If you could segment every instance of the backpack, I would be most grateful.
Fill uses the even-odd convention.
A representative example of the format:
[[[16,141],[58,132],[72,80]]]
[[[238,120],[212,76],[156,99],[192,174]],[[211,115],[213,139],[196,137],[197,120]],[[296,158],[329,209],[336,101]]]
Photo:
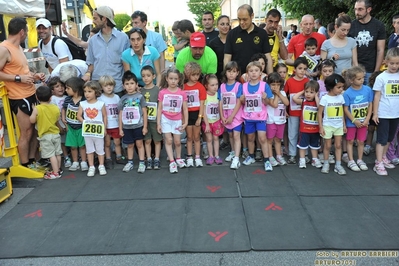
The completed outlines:
[[[53,54],[57,56],[58,58],[58,55],[56,54],[54,46],[57,39],[60,39],[65,42],[68,47],[69,51],[70,51],[73,58],[74,59],[80,59],[86,61],[86,56],[85,51],[82,47],[78,46],[69,39],[66,37],[53,36],[52,43],[51,45]],[[40,40],[39,45],[39,46],[41,50],[43,45],[42,41],[43,40]],[[47,67],[47,63],[46,61],[46,65]]]

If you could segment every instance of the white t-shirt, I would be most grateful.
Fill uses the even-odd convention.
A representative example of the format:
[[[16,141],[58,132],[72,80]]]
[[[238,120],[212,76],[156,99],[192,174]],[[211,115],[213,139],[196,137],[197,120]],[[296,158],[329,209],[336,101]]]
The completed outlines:
[[[381,96],[378,108],[378,118],[399,118],[399,73],[389,73],[385,71],[377,76],[373,87],[373,91],[381,91]]]
[[[286,106],[282,103],[281,99],[279,99],[277,108],[273,108],[272,106],[268,105],[267,106],[267,110],[268,114],[267,119],[267,124],[275,124],[279,125],[287,123],[286,122]],[[286,93],[284,91],[280,91],[281,94],[286,97]]]
[[[120,97],[114,93],[113,97],[108,97],[103,94],[97,99],[105,103],[105,107],[107,115],[107,129],[114,129],[119,127],[119,120],[118,115],[119,113],[118,108],[118,104],[120,100]]]
[[[53,53],[52,48],[52,40],[55,36],[52,36],[49,42],[46,45],[43,41],[41,51],[46,60],[51,68],[54,69],[59,64],[59,60],[68,57],[69,61],[73,59],[71,52],[70,52],[68,47],[64,41],[60,39],[57,39],[54,45],[54,50],[58,56],[58,57]]]
[[[67,65],[72,65],[77,68],[78,76],[76,77],[83,77],[83,76],[87,71],[88,67],[85,61],[83,60],[77,59],[75,59],[70,61],[61,63],[56,66],[53,70],[51,74],[51,78],[52,77],[60,76],[60,70],[62,66]]]
[[[323,126],[328,126],[336,128],[343,128],[343,105],[345,102],[343,95],[331,96],[327,94],[323,96],[323,97],[320,101],[319,105],[324,106],[323,119]]]
[[[64,101],[66,97],[66,95],[64,95],[61,97],[60,97],[53,95],[51,99],[50,103],[54,104],[58,106],[60,110],[60,112],[62,112],[62,108]],[[63,123],[60,115],[59,123],[62,128],[65,128],[66,127],[64,123]]]

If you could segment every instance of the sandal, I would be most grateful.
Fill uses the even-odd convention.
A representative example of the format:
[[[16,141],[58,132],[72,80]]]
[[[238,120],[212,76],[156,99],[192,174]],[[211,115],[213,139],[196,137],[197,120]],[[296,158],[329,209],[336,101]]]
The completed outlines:
[[[357,164],[356,164],[354,160],[352,160],[348,162],[348,168],[353,171],[357,172],[361,171]]]
[[[367,171],[368,169],[368,168],[365,162],[364,161],[359,159],[358,161],[357,159],[357,164],[359,168],[363,171]]]

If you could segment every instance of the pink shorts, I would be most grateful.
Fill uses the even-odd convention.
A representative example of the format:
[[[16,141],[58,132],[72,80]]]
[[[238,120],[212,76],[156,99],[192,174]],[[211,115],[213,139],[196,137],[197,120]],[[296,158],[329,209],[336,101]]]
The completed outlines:
[[[107,130],[107,135],[111,137],[112,138],[120,139],[122,137],[119,134],[119,128],[114,128],[112,129],[107,129],[106,132]]]
[[[267,139],[272,139],[275,137],[280,138],[278,139],[283,139],[284,134],[285,124],[269,124],[265,125],[267,126],[266,135],[267,133]]]
[[[348,127],[347,130],[346,136],[346,140],[354,140],[356,135],[356,139],[363,142],[366,140],[368,131],[368,127],[363,127],[359,128],[355,127]]]
[[[209,123],[210,129],[210,133],[214,136],[221,136],[224,132],[224,128],[221,122],[221,120],[217,120],[217,121],[213,123]],[[206,126],[204,122],[202,122],[202,130],[205,131]]]

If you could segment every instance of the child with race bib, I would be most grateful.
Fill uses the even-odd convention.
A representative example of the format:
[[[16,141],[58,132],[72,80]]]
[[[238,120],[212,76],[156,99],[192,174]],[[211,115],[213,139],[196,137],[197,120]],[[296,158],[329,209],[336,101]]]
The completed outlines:
[[[365,69],[359,66],[355,66],[345,71],[347,79],[351,86],[344,92],[345,105],[344,103],[344,112],[346,117],[347,135],[346,133],[347,145],[347,152],[349,160],[347,167],[353,171],[364,171],[368,170],[366,163],[362,160],[364,148],[364,144],[366,140],[368,131],[368,125],[371,118],[373,97],[373,92],[369,86],[363,85],[365,74]],[[357,141],[358,160],[354,162],[353,147],[355,136]]]
[[[162,135],[157,130],[157,123],[158,101],[159,89],[153,82],[156,77],[154,69],[148,65],[141,68],[141,73],[142,79],[145,85],[141,90],[141,92],[144,97],[147,104],[148,133],[144,136],[145,146],[145,151],[147,159],[147,169],[153,169],[157,170],[160,169],[160,158]],[[151,146],[154,141],[155,151],[155,156],[153,161],[151,152],[152,146]]]
[[[379,175],[388,175],[386,168],[391,169],[396,167],[386,158],[387,149],[395,136],[396,130],[399,124],[399,63],[399,47],[388,49],[385,59],[387,70],[378,75],[373,86],[374,95],[373,108],[373,119],[377,125],[376,157],[376,162],[373,170]]]
[[[204,102],[207,96],[206,91],[203,85],[198,81],[201,74],[201,69],[200,65],[194,62],[188,62],[184,68],[184,74],[187,81],[184,85],[184,91],[187,96],[188,118],[188,124],[186,129],[187,139],[187,154],[186,163],[187,167],[193,167],[194,165],[193,155],[192,151],[193,143],[194,141],[195,161],[195,167],[202,167],[203,165],[200,155],[201,144],[200,139],[201,128],[201,124],[204,112]]]
[[[124,172],[129,172],[134,168],[133,161],[134,145],[136,145],[138,151],[139,159],[138,173],[144,173],[146,168],[144,160],[145,152],[143,143],[144,135],[148,132],[147,127],[147,111],[145,99],[138,91],[138,79],[132,72],[126,71],[123,75],[122,80],[123,86],[126,91],[126,94],[122,96],[118,104],[119,118],[119,133],[123,139],[123,143],[127,145],[127,162],[123,169]]]
[[[204,78],[203,84],[207,90],[207,97],[204,103],[205,109],[204,121],[202,123],[202,128],[206,135],[207,145],[209,156],[206,162],[207,165],[211,165],[215,163],[219,165],[223,163],[223,160],[219,156],[219,137],[224,133],[224,128],[220,120],[219,103],[217,95],[218,89],[218,79],[216,75],[212,74],[207,74]]]
[[[86,150],[89,167],[87,175],[89,177],[95,176],[94,155],[94,151],[97,154],[99,163],[98,170],[100,175],[106,175],[107,173],[104,164],[104,138],[107,122],[107,114],[104,102],[100,101],[96,98],[101,95],[101,85],[96,81],[90,81],[84,84],[84,95],[86,99],[85,101],[81,101],[78,111],[78,119],[82,124],[82,135],[84,138],[86,145]]]
[[[268,83],[274,95],[273,104],[278,106],[274,107],[270,105],[267,106],[267,113],[268,113],[266,122],[267,126],[267,138],[268,144],[269,160],[272,166],[284,165],[288,164],[282,155],[281,146],[281,140],[283,139],[284,135],[286,119],[286,107],[290,104],[283,89],[285,81],[277,72],[274,72],[269,75],[268,79]],[[273,141],[276,153],[276,159],[273,155]]]
[[[311,80],[305,84],[305,89],[301,92],[296,94],[293,99],[296,104],[301,105],[301,113],[298,145],[300,158],[299,161],[299,168],[303,169],[306,168],[305,151],[309,148],[311,149],[312,161],[312,166],[317,168],[321,168],[322,164],[318,158],[318,151],[320,148],[320,141],[319,128],[318,123],[317,116],[319,101],[318,95],[319,85],[317,81]]]
[[[88,165],[86,161],[86,152],[85,143],[84,139],[82,135],[82,124],[77,118],[79,106],[81,101],[85,100],[83,94],[83,90],[84,82],[81,78],[73,77],[68,79],[65,83],[66,91],[68,95],[65,99],[63,104],[63,108],[61,113],[62,117],[62,122],[67,125],[67,129],[65,145],[66,146],[71,148],[71,155],[73,163],[69,169],[69,171],[75,171],[79,169],[79,168],[83,171],[88,171]],[[80,167],[78,160],[78,148],[80,154],[81,160]]]
[[[272,171],[273,168],[269,160],[269,155],[266,134],[267,104],[269,104],[275,108],[277,104],[274,105],[269,99],[275,98],[268,84],[259,80],[261,74],[262,68],[259,62],[250,62],[247,66],[246,70],[250,81],[243,84],[243,92],[240,98],[242,104],[244,105],[243,110],[243,115],[245,127],[245,133],[248,137],[248,144],[249,156],[244,160],[243,164],[248,165],[255,163],[255,134],[257,132],[264,159],[264,165],[265,171]]]
[[[182,168],[186,166],[185,162],[181,158],[181,140],[180,135],[185,129],[188,123],[187,94],[178,87],[182,85],[182,74],[176,68],[169,68],[163,76],[159,87],[164,88],[159,92],[158,99],[157,129],[160,134],[163,133],[165,142],[165,148],[170,161],[169,168],[170,173],[177,173],[178,171],[177,167]],[[175,147],[176,161],[173,152],[173,143]],[[182,122],[183,118],[185,122]]]
[[[241,148],[241,135],[243,119],[242,114],[242,105],[240,99],[242,92],[242,84],[238,81],[240,76],[240,72],[238,64],[234,61],[231,61],[226,64],[223,74],[222,83],[218,92],[218,96],[220,112],[221,121],[227,130],[229,135],[229,139],[231,144],[231,151],[225,160],[231,162],[230,169],[237,169],[240,167],[239,156]]]
[[[336,158],[334,171],[340,175],[345,175],[346,173],[345,169],[341,166],[342,146],[341,148],[342,137],[345,132],[346,134],[346,125],[343,110],[343,104],[346,103],[342,94],[345,86],[345,79],[340,75],[334,73],[325,79],[325,85],[328,93],[321,98],[320,101],[318,111],[319,132],[324,140],[324,149],[323,147],[324,161],[321,173],[329,173],[330,166],[328,161],[332,142],[332,138],[334,135],[335,156]]]
[[[119,134],[119,113],[117,107],[121,97],[114,93],[115,81],[112,76],[105,75],[100,77],[99,82],[102,88],[103,93],[101,95],[98,99],[103,102],[104,102],[107,115],[107,123],[106,132],[104,140],[105,148],[105,165],[106,169],[113,169],[114,166],[111,155],[111,140],[112,138],[115,146],[116,160],[116,164],[126,164],[126,161],[122,155],[121,142],[121,137]]]

